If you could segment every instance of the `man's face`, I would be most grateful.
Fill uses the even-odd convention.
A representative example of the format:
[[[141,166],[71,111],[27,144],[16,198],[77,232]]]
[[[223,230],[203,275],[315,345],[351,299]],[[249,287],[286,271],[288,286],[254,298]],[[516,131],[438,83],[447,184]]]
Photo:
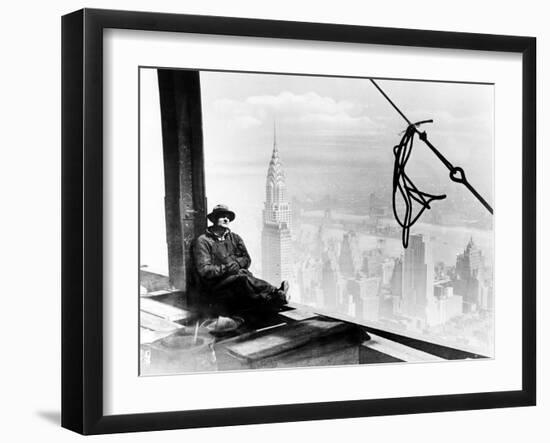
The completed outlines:
[[[219,217],[216,222],[216,226],[222,227],[227,229],[230,221],[228,216],[226,215],[222,215],[224,216]]]

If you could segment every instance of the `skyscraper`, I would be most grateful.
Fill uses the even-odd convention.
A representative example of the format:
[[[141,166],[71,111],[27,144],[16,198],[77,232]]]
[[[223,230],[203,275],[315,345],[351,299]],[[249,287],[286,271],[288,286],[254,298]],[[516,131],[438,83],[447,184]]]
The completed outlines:
[[[456,266],[457,276],[459,279],[466,280],[478,277],[480,270],[484,264],[484,259],[481,250],[477,247],[471,237],[463,253],[458,255]]]
[[[380,293],[380,277],[366,277],[358,273],[355,278],[350,278],[347,282],[346,291],[353,303],[349,303],[354,307],[350,310],[349,315],[355,316],[363,320],[378,321],[379,317]]]
[[[313,248],[313,253],[316,258],[322,258],[322,256],[324,252],[326,247],[324,237],[325,233],[325,229],[323,225],[321,224],[314,239]]]
[[[475,244],[471,238],[462,254],[457,254],[456,269],[456,279],[453,284],[455,292],[463,296],[464,312],[470,312],[489,305],[485,302],[488,289],[484,283],[484,277],[483,273],[484,263],[484,258],[482,252]]]
[[[282,166],[277,145],[276,134],[274,129],[273,149],[266,180],[266,195],[263,213],[262,248],[262,274],[264,278],[274,284],[291,278],[292,268],[291,245],[291,209],[287,194],[285,176]]]
[[[455,317],[461,316],[463,312],[463,297],[459,295],[455,295],[453,292],[453,287],[447,283],[439,283],[434,286],[434,302],[430,311],[429,309],[429,316],[428,323],[431,325],[436,325],[443,324]]]
[[[320,288],[320,284],[322,277],[322,263],[320,259],[317,259],[310,256],[304,260],[298,265],[297,282],[300,289],[301,299],[303,303],[318,303],[316,289]],[[323,300],[318,301],[322,304]]]
[[[345,286],[345,282],[341,277],[338,271],[338,267],[336,261],[327,254],[324,254],[322,260],[322,266],[321,281],[324,299],[324,306],[331,309],[344,311],[347,309],[344,291],[343,290]]]
[[[402,306],[403,314],[416,320],[418,326],[423,326],[427,319],[427,310],[429,306],[433,301],[434,267],[432,256],[431,246],[428,240],[424,239],[422,235],[418,234],[410,236],[409,245],[404,254],[402,273]]]
[[[355,232],[349,232],[344,234],[340,252],[339,261],[339,265],[340,271],[343,275],[347,277],[351,277],[355,275],[357,270],[359,266],[359,254],[357,250],[357,245],[358,241]]]

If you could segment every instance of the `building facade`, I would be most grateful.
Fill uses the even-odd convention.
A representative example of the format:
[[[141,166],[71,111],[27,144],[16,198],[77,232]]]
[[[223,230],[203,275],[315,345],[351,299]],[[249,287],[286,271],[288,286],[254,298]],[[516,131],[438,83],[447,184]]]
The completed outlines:
[[[430,242],[421,235],[410,235],[408,248],[404,252],[402,272],[402,310],[404,315],[413,319],[417,322],[417,326],[421,327],[427,323],[429,317],[428,312],[432,307],[434,300],[433,294],[434,276],[434,266]]]
[[[453,283],[453,287],[455,292],[463,297],[463,309],[465,313],[476,311],[488,305],[487,300],[488,289],[484,281],[484,256],[471,237],[462,254],[457,254],[456,269],[456,279]]]
[[[292,246],[291,223],[292,215],[291,206],[287,194],[286,181],[277,145],[276,132],[274,134],[272,157],[269,164],[266,181],[266,195],[263,212],[262,247],[262,277],[276,286],[280,281],[292,279]]]

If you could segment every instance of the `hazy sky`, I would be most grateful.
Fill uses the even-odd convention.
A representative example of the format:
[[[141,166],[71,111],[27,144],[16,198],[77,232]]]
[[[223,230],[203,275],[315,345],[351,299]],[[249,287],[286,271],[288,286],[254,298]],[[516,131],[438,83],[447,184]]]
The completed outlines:
[[[244,166],[264,168],[269,158],[274,122],[276,123],[281,155],[288,166],[317,167],[328,165],[332,167],[367,166],[373,162],[393,162],[392,147],[399,142],[401,132],[407,127],[404,121],[367,79],[213,72],[201,72],[205,139],[209,166],[225,168],[229,161],[236,169]],[[493,123],[493,87],[489,85],[458,84],[408,81],[378,80],[379,84],[408,117],[412,121],[434,118],[434,123],[425,127],[433,143],[454,163],[469,172],[469,177],[484,188],[490,188],[492,183],[492,168],[488,172],[486,167],[492,163]],[[439,168],[438,162],[424,145],[414,152],[415,161],[425,166]]]

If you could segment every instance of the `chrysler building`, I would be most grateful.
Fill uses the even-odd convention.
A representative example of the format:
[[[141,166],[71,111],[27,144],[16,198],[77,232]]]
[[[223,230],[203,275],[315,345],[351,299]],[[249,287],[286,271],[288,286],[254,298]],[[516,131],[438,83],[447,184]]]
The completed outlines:
[[[276,134],[274,129],[273,149],[266,180],[266,195],[263,213],[262,248],[262,274],[263,278],[275,285],[284,280],[290,280],[292,271],[291,242],[291,209],[287,194],[285,176],[282,166],[277,145]]]

